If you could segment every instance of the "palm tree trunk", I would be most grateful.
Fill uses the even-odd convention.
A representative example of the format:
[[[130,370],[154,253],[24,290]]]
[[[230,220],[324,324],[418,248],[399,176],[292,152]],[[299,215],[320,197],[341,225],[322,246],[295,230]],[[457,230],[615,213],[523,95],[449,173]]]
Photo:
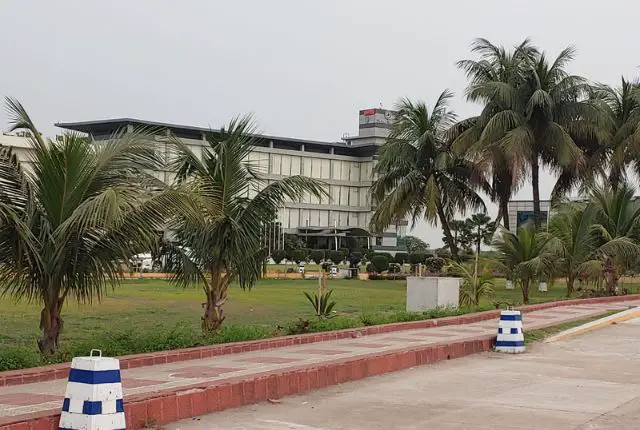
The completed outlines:
[[[529,304],[529,280],[524,281],[523,279],[522,284],[523,303],[525,304]]]
[[[537,154],[535,154],[531,162],[531,166],[532,172],[531,171],[533,201],[534,221],[535,228],[539,228],[541,224],[541,209],[540,205],[539,182],[539,163]]]
[[[619,277],[617,269],[611,257],[607,257],[605,261],[604,268],[604,275],[607,287],[607,291],[609,295],[615,295],[616,289],[618,282]]]
[[[38,341],[38,347],[41,353],[46,354],[52,354],[56,352],[59,346],[59,339],[63,325],[63,321],[61,317],[61,312],[63,301],[57,297],[45,300],[44,306],[41,312],[40,327],[42,333],[40,338]]]
[[[506,230],[510,229],[509,217],[508,208],[508,203],[509,199],[505,199],[501,199],[500,202],[500,214],[502,217],[503,225]]]
[[[459,261],[458,250],[449,226],[448,221],[441,203],[438,201],[436,204],[437,210],[443,230],[446,242],[450,249],[452,257],[455,261]]]
[[[214,267],[211,272],[212,274],[211,282],[209,291],[207,293],[207,301],[205,305],[205,311],[202,320],[202,329],[206,332],[212,332],[218,330],[221,326],[226,317],[223,311],[223,306],[227,299],[228,285],[228,278],[220,269]]]
[[[566,284],[567,286],[566,297],[569,298],[572,294],[574,289],[573,284],[574,286],[575,279],[573,276],[569,276],[568,275]]]

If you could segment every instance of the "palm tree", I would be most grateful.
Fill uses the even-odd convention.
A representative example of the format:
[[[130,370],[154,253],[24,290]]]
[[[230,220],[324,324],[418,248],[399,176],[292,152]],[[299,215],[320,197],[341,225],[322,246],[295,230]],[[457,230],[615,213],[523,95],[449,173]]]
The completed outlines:
[[[529,304],[529,294],[531,283],[542,278],[550,278],[554,271],[554,255],[552,245],[553,236],[545,232],[537,231],[533,223],[529,223],[518,229],[517,234],[504,230],[493,244],[500,255],[501,263],[512,278],[514,282],[521,286],[524,304]]]
[[[594,278],[600,278],[604,275],[603,268],[603,256],[625,256],[628,260],[631,256],[638,255],[638,247],[632,238],[624,236],[614,237],[600,235],[601,229],[597,224],[597,206],[592,203],[569,203],[560,208],[557,214],[551,218],[549,231],[555,238],[554,244],[558,250],[558,265],[565,274],[567,287],[567,298],[572,294],[575,280],[583,276]]]
[[[575,51],[572,47],[565,48],[551,63],[545,53],[533,48],[526,41],[516,51],[526,49],[517,57],[523,68],[507,82],[492,78],[472,82],[467,92],[469,100],[483,102],[490,108],[480,123],[483,127],[480,140],[488,145],[497,144],[511,154],[519,154],[527,160],[531,173],[534,209],[534,225],[539,228],[542,220],[540,207],[539,174],[541,165],[546,165],[559,172],[578,172],[584,164],[583,152],[576,142],[584,140],[590,141],[597,140],[601,116],[596,106],[585,99],[590,87],[584,78],[566,73],[565,68],[574,57]],[[558,195],[567,185],[561,181],[553,195]]]
[[[626,167],[630,164],[634,165],[636,172],[640,172],[640,159],[635,155],[640,147],[640,80],[629,81],[622,77],[620,86],[615,88],[602,84],[594,86],[592,97],[604,114],[604,120],[606,137],[603,148],[607,155],[609,168],[608,180],[613,188],[617,188],[618,184],[626,179]]]
[[[190,188],[193,196],[198,202],[197,213],[184,214],[176,220],[176,237],[181,246],[170,246],[169,268],[175,272],[173,281],[184,287],[195,284],[201,286],[206,296],[205,310],[202,319],[203,330],[210,331],[218,329],[225,319],[223,309],[231,282],[237,280],[242,288],[251,288],[261,275],[265,257],[264,232],[275,219],[278,210],[289,200],[297,201],[307,192],[319,197],[326,196],[321,183],[303,176],[291,176],[281,180],[267,183],[256,166],[246,160],[257,142],[251,117],[245,116],[231,121],[227,127],[208,133],[202,151],[202,157],[198,158],[184,142],[178,139],[173,139],[177,154],[171,166],[176,173],[177,182]],[[248,196],[255,192],[254,198]]]
[[[504,47],[491,44],[488,40],[480,38],[473,41],[471,51],[479,55],[479,60],[462,60],[457,63],[458,68],[463,70],[470,81],[466,91],[467,99],[471,101],[481,100],[485,105],[480,115],[463,120],[460,126],[464,129],[459,135],[454,144],[455,150],[460,153],[470,153],[483,165],[487,166],[491,173],[491,199],[498,204],[499,209],[496,224],[502,220],[502,225],[509,230],[508,202],[524,183],[527,160],[519,153],[498,144],[500,140],[491,142],[488,135],[482,135],[487,123],[494,115],[509,107],[500,105],[500,98],[480,98],[476,90],[494,86],[497,91],[501,85],[516,87],[522,82],[528,60],[538,51],[527,39],[511,51],[507,51]]]
[[[445,89],[430,111],[423,102],[413,102],[407,99],[400,100],[396,106],[397,114],[387,142],[381,147],[377,164],[373,170],[378,176],[372,186],[372,194],[379,203],[371,222],[372,230],[380,231],[398,219],[411,215],[413,225],[421,217],[434,225],[441,223],[446,242],[454,259],[458,259],[458,248],[455,242],[448,222],[456,213],[468,210],[486,210],[484,203],[477,191],[489,192],[489,186],[478,166],[451,150],[451,132],[457,116],[447,106],[452,93]]]
[[[634,189],[624,182],[619,184],[617,189],[613,189],[609,186],[599,187],[594,187],[591,192],[590,203],[594,208],[596,225],[592,226],[597,237],[596,242],[601,248],[598,256],[604,263],[604,276],[609,293],[614,295],[619,277],[619,268],[633,262],[640,254],[640,248],[637,244],[640,237],[640,202],[634,196]]]
[[[478,306],[482,297],[492,297],[494,294],[494,286],[493,277],[488,270],[483,268],[479,277],[477,273],[478,268],[472,269],[469,265],[452,261],[447,265],[445,269],[447,273],[462,279],[459,301],[460,306]]]
[[[36,302],[41,305],[39,349],[45,354],[57,351],[63,326],[62,309],[68,299],[91,303],[94,298],[99,299],[107,286],[117,286],[123,274],[122,264],[138,253],[146,252],[152,248],[158,230],[162,230],[167,210],[178,205],[181,199],[175,190],[160,192],[163,185],[147,172],[158,168],[160,160],[146,131],[128,133],[120,132],[101,145],[96,145],[88,138],[73,133],[64,135],[60,141],[47,140],[42,137],[20,103],[9,97],[6,101],[12,129],[29,130],[32,149],[29,166],[20,162],[10,148],[0,147],[0,273],[0,290],[16,298]]]

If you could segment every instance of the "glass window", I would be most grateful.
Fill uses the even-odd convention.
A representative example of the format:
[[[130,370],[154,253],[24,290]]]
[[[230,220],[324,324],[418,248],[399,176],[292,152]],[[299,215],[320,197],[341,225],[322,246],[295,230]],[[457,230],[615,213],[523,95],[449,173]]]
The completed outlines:
[[[349,198],[350,206],[357,207],[359,203],[359,189],[354,187],[349,187]]]
[[[340,197],[339,204],[343,206],[348,206],[348,195],[349,187],[344,186],[340,186]]]
[[[340,179],[346,181],[350,180],[349,179],[349,172],[350,162],[346,161],[343,161],[341,164],[341,172]]]
[[[312,159],[310,158],[302,158],[302,174],[307,177],[312,177]]]
[[[359,182],[360,180],[360,163],[358,162],[351,162],[350,176],[349,180],[353,182]]]
[[[300,175],[301,170],[300,169],[301,162],[301,158],[297,156],[291,156],[291,170],[290,174],[293,175]]]
[[[270,156],[270,173],[276,175],[280,175],[281,173],[281,164],[282,158],[280,154],[269,154]]]
[[[325,210],[321,210],[320,213],[320,218],[319,222],[321,226],[328,226],[329,224],[329,218],[328,220],[329,211]]]
[[[289,211],[290,228],[296,228],[300,226],[300,210],[296,208],[290,208]]]
[[[280,174],[284,176],[290,176],[291,172],[291,156],[287,155],[281,155],[281,172]]]
[[[321,178],[324,179],[329,179],[331,174],[330,164],[330,160],[326,159],[322,159],[321,162]]]
[[[338,160],[331,160],[331,164],[332,168],[331,178],[334,179],[339,180],[340,178],[342,161]]]
[[[331,185],[330,188],[330,196],[331,202],[329,202],[333,205],[339,205],[340,203],[340,188],[339,186]]]
[[[359,206],[364,207],[365,207],[369,206],[368,197],[368,188],[360,188],[359,195]]]
[[[321,178],[321,160],[317,158],[313,158],[312,160],[311,158],[312,164],[311,178]]]

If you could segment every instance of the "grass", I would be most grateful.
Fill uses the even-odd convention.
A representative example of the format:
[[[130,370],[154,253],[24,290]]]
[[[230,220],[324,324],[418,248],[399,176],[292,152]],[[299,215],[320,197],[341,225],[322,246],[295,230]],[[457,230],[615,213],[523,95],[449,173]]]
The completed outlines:
[[[517,290],[506,290],[504,280],[496,280],[495,297],[481,302],[479,307],[472,309],[440,310],[424,313],[405,313],[406,288],[404,281],[387,281],[329,280],[328,287],[334,290],[332,299],[336,301],[337,316],[327,321],[317,321],[302,291],[313,293],[317,290],[317,280],[262,280],[250,291],[243,291],[236,287],[231,288],[229,300],[225,307],[227,317],[223,330],[213,336],[203,336],[199,328],[204,294],[198,289],[178,289],[166,281],[151,279],[138,279],[127,281],[114,290],[108,290],[100,303],[81,305],[70,301],[63,310],[64,327],[61,339],[62,350],[60,354],[44,361],[65,361],[76,354],[86,354],[92,348],[101,348],[108,355],[119,355],[206,344],[263,338],[281,334],[328,330],[403,321],[408,321],[494,308],[493,301],[506,302],[515,305],[521,303],[521,292]],[[2,296],[0,305],[0,370],[38,365],[44,363],[36,348],[40,309],[40,305],[14,301]],[[531,303],[545,302],[564,298],[564,285],[559,282],[549,286],[549,293],[531,292]],[[631,292],[637,290],[637,285],[625,285]]]
[[[524,331],[525,344],[533,342],[541,341],[551,336],[561,332],[596,320],[607,317],[621,311],[611,311],[596,316],[569,322],[545,328],[528,331]]]

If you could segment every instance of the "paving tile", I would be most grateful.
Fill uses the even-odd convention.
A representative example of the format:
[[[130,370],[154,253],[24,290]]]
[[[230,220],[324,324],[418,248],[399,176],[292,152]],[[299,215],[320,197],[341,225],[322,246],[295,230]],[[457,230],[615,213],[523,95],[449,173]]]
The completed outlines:
[[[166,381],[152,380],[145,379],[129,378],[123,378],[122,383],[123,388],[127,388],[131,389],[154,385],[164,384]]]
[[[318,349],[303,349],[305,350],[291,351],[294,353],[298,354],[321,355],[338,355],[352,352],[353,351],[340,350]]]
[[[280,364],[291,363],[304,360],[302,359],[295,358],[273,357],[253,357],[249,358],[240,359],[239,361],[256,363],[267,364]]]
[[[179,372],[170,374],[171,377],[178,378],[207,378],[220,376],[222,374],[238,371],[243,369],[235,368],[228,368],[205,366],[193,366],[191,367],[187,367],[181,368]]]
[[[8,394],[0,394],[0,404],[6,405],[21,406],[29,406],[36,405],[49,402],[60,401],[60,403],[63,399],[62,395],[58,396],[44,394],[24,393],[10,393]]]

